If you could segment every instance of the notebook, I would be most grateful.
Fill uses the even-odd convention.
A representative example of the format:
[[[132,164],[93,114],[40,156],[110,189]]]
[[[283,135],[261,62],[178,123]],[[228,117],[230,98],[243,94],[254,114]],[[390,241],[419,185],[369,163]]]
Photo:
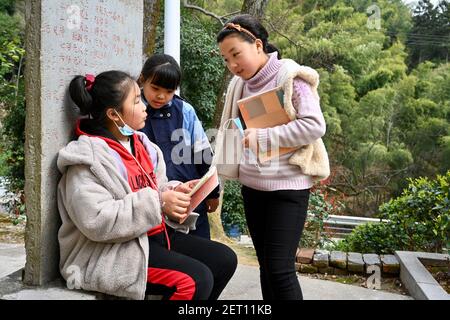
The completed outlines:
[[[192,212],[219,184],[219,181],[216,166],[211,166],[207,173],[203,176],[191,191],[188,195],[191,197],[191,201],[187,211],[187,215],[178,222],[182,224],[189,216]]]
[[[283,101],[284,93],[282,87],[277,87],[252,96],[237,101],[237,102],[245,128],[269,128],[289,123],[291,121],[283,107]],[[276,150],[269,150],[265,153],[259,152],[258,157],[259,161],[264,162],[281,155],[295,151],[297,147],[288,148],[283,147]]]

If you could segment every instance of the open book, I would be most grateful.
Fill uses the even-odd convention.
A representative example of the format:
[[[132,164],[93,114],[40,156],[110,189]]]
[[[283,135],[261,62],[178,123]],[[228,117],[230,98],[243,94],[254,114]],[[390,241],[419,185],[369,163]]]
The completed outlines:
[[[246,128],[269,128],[289,123],[291,121],[283,107],[283,99],[284,93],[281,87],[277,87],[237,101],[244,124]],[[259,161],[264,162],[281,155],[294,151],[299,148],[294,147],[290,148],[282,147],[277,150],[269,150],[265,153],[259,152],[258,157]]]
[[[180,225],[181,224],[186,221],[186,220],[192,212],[219,184],[219,181],[216,166],[211,166],[207,173],[201,178],[189,194],[191,197],[191,201],[187,211],[187,216],[179,221]]]

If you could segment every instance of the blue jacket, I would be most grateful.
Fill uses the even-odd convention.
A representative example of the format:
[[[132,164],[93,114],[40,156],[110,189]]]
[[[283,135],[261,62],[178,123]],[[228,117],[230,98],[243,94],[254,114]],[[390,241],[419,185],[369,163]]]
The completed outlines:
[[[145,133],[151,141],[158,145],[163,153],[167,171],[166,173],[169,180],[176,180],[184,182],[195,179],[201,178],[208,170],[210,166],[212,158],[212,152],[208,139],[200,121],[198,118],[192,105],[191,105],[176,95],[167,105],[159,109],[152,108],[145,99],[144,95],[141,94],[144,103],[147,107],[147,117],[145,126],[141,131]],[[207,198],[219,198],[219,188],[216,188]]]

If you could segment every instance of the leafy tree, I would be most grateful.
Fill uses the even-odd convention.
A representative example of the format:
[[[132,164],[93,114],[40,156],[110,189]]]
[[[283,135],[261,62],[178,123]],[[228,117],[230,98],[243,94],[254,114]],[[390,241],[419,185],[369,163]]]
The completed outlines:
[[[193,105],[197,113],[205,128],[211,128],[212,124],[217,97],[224,66],[217,47],[215,39],[215,34],[217,30],[217,22],[199,15],[198,13],[183,9],[181,20],[181,46],[180,54],[181,66],[183,78],[181,84],[180,92],[181,96]],[[164,32],[163,19],[160,19],[156,32],[157,36],[155,42],[155,52],[162,53],[164,50]]]
[[[376,224],[369,223],[361,225],[354,229],[350,235],[336,247],[345,250],[366,253],[375,252],[380,254],[393,253],[397,250],[439,252],[450,245],[450,200],[449,196],[450,186],[450,171],[443,175],[439,175],[434,179],[423,178],[413,179],[408,179],[409,185],[400,196],[380,206],[380,217],[388,221]]]
[[[184,97],[194,105],[197,112],[205,127],[211,127],[221,78],[223,71],[223,63],[216,44],[214,31],[218,25],[215,21],[199,19],[195,14],[184,14],[182,19],[181,48],[181,65],[184,79],[181,85],[181,91]]]
[[[15,13],[15,0],[0,0],[0,12],[5,13],[11,16]]]
[[[25,98],[23,73],[24,55],[25,53],[23,40],[24,34],[23,19],[18,15],[11,16],[8,13],[0,12],[0,29],[3,30],[0,34],[0,59],[1,63],[0,72],[1,79],[0,84],[0,105],[2,108],[1,122],[2,122],[0,142],[1,155],[0,158],[0,174],[6,178],[8,183],[7,187],[12,191],[17,191],[23,189],[24,185],[24,152]],[[0,8],[10,12],[14,7],[12,3],[9,7],[5,5],[7,1],[0,2]]]
[[[285,56],[317,69],[322,77],[319,89],[321,104],[327,124],[327,133],[324,140],[327,147],[332,165],[332,187],[348,197],[349,213],[361,215],[372,215],[383,200],[399,194],[405,186],[405,177],[432,176],[448,169],[448,161],[445,157],[448,152],[448,86],[448,65],[426,64],[409,73],[408,66],[408,52],[405,44],[408,34],[412,32],[414,15],[400,0],[390,1],[381,0],[376,2],[380,20],[380,28],[369,27],[370,18],[378,18],[369,10],[374,2],[362,0],[351,1],[347,0],[305,0],[299,5],[297,1],[284,0],[270,3],[266,20],[274,42],[281,48]],[[440,24],[446,26],[447,22]]]
[[[414,11],[413,21],[414,25],[411,31],[408,35],[407,44],[410,51],[410,67],[414,67],[427,60],[436,61],[449,61],[450,39],[450,3],[444,0],[440,1],[438,5],[434,6],[430,0],[420,0]]]

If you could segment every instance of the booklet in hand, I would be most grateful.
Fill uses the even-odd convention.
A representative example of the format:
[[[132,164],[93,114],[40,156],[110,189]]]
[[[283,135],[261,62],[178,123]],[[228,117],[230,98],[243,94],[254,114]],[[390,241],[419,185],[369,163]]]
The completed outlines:
[[[246,98],[238,100],[237,103],[244,123],[247,128],[269,128],[289,123],[291,121],[288,116],[283,106],[284,93],[282,87],[277,87]],[[294,147],[281,147],[275,150],[269,150],[265,153],[260,152],[258,155],[258,159],[262,162],[264,162],[281,155],[295,151],[298,148]]]
[[[187,216],[181,219],[179,223],[181,224],[186,221],[186,220],[194,209],[219,185],[219,181],[216,166],[211,166],[207,173],[202,177],[188,195],[191,197],[191,201],[187,211]]]

